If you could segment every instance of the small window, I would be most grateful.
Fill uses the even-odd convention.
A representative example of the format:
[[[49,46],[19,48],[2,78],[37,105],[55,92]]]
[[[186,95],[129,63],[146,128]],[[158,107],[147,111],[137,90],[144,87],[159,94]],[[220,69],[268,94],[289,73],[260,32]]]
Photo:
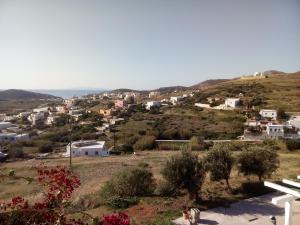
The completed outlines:
[[[99,155],[98,150],[97,152],[96,150],[95,155]]]
[[[88,152],[86,150],[85,155],[88,155]]]

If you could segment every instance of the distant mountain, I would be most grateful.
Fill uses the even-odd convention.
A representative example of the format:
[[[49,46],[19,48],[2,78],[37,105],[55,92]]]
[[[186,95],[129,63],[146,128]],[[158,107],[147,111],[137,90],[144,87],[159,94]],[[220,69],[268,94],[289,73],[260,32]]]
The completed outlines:
[[[22,100],[26,101],[31,100],[50,99],[55,99],[60,98],[55,96],[47,94],[43,94],[35,92],[28,91],[15,89],[10,89],[8,90],[0,91],[0,100],[4,101],[15,100]]]
[[[196,89],[206,86],[214,85],[225,82],[231,80],[229,79],[210,79],[205,81],[204,81],[190,87],[188,88],[192,89]]]
[[[169,87],[162,87],[155,90],[153,91],[158,91],[163,94],[166,93],[168,93],[176,91],[183,91],[187,90],[187,87],[181,86],[171,86]]]

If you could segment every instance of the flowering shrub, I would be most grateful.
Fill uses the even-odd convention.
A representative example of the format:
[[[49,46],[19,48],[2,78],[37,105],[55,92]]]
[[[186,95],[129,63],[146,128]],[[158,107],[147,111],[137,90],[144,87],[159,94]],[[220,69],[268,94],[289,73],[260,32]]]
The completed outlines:
[[[117,213],[119,214],[114,214],[106,216],[104,216],[101,222],[102,225],[130,225],[130,223],[129,219],[127,215],[123,213]]]
[[[66,213],[71,212],[69,208],[71,196],[75,189],[80,186],[80,181],[78,177],[69,170],[63,167],[57,167],[53,168],[45,167],[36,168],[38,173],[37,180],[44,189],[44,191],[42,199],[32,204],[20,196],[13,197],[9,202],[0,202],[0,225],[23,225],[27,224],[42,225],[88,225],[87,221],[87,217],[93,221],[93,225],[130,225],[130,224],[127,214],[120,213],[116,215],[104,216],[100,222],[98,218],[94,218],[83,212],[76,212],[82,214],[82,218],[78,219],[73,219],[67,218]],[[17,177],[12,170],[7,177],[12,177],[22,179],[24,179],[29,182],[33,182],[33,178],[23,177]],[[4,177],[6,176],[0,173],[0,177]]]

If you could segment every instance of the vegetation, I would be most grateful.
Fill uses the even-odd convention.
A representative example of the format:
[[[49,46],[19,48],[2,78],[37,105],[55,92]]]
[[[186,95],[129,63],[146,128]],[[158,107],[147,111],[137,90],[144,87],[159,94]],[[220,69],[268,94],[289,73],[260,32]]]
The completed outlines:
[[[156,140],[155,136],[142,136],[134,145],[134,149],[137,150],[149,150],[154,148],[155,144],[155,140]]]
[[[198,200],[199,198],[198,193],[203,183],[205,176],[205,172],[203,162],[199,160],[198,156],[186,150],[182,150],[181,153],[171,157],[166,163],[162,170],[162,174],[165,180],[172,186],[179,189],[185,189],[189,192],[190,199]]]
[[[210,149],[207,155],[206,160],[206,164],[207,168],[210,173],[210,177],[212,181],[219,181],[224,179],[226,182],[228,189],[231,190],[231,188],[229,182],[230,175],[233,167],[234,162],[234,158],[232,154],[232,152],[230,148],[230,145],[226,144],[215,144],[212,149]]]
[[[151,195],[154,192],[155,186],[153,175],[150,171],[144,168],[139,167],[135,167],[115,174],[109,181],[107,181],[101,190],[101,198],[104,203],[116,208],[122,208],[127,207],[132,204],[137,203],[138,197],[147,196]]]
[[[277,152],[269,148],[262,146],[253,146],[243,150],[240,154],[238,158],[238,166],[239,172],[243,173],[245,175],[255,175],[258,177],[259,181],[262,181],[262,178],[269,176],[278,169],[279,165],[278,155]]]

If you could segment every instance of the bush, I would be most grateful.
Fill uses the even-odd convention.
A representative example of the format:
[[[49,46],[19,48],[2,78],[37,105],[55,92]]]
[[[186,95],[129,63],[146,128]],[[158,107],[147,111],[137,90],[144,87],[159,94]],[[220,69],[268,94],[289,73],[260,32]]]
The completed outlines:
[[[104,203],[116,208],[124,208],[136,203],[138,199],[138,197],[151,195],[155,188],[155,184],[152,173],[146,169],[141,167],[137,167],[124,171],[122,171],[116,174],[107,182],[105,184],[101,190],[100,194],[103,202]]]
[[[286,145],[288,149],[289,150],[291,151],[296,150],[300,150],[300,141],[299,139],[297,140],[288,140],[286,141]]]
[[[257,175],[259,179],[260,182],[264,177],[269,176],[274,172],[276,171],[279,166],[279,163],[278,154],[273,150],[263,146],[252,146],[254,147],[250,147],[243,150],[238,157],[238,166],[239,172],[243,173],[245,175]]]
[[[39,145],[38,151],[41,153],[48,153],[53,151],[53,144],[50,142],[46,142],[48,143],[45,143],[40,146]]]
[[[212,149],[208,152],[206,159],[206,164],[207,168],[211,175],[210,177],[212,181],[219,181],[224,179],[226,182],[228,189],[230,190],[229,180],[232,168],[234,163],[234,159],[231,152],[230,145],[226,144],[227,143],[223,144],[219,143],[221,144],[215,144]]]
[[[189,192],[190,199],[194,199],[198,200],[198,192],[201,188],[205,177],[205,172],[203,162],[199,160],[197,155],[193,154],[189,151],[185,150],[182,150],[181,153],[171,157],[166,163],[161,172],[165,180],[176,188],[179,189],[185,189]]]
[[[18,144],[9,144],[7,148],[8,159],[9,158],[15,159],[18,158],[24,158],[25,156],[25,154],[24,154],[22,146]]]
[[[203,150],[204,148],[204,143],[202,138],[200,137],[193,136],[190,140],[190,149],[193,150]]]
[[[140,138],[134,145],[134,149],[137,150],[144,150],[153,149],[155,145],[155,140],[157,139],[153,136],[144,136]]]
[[[157,185],[157,187],[155,191],[157,195],[165,197],[171,197],[176,195],[177,193],[175,192],[177,192],[175,187],[170,183],[166,181],[160,181]]]
[[[116,150],[122,153],[127,154],[133,153],[134,150],[133,149],[132,145],[128,144],[125,144],[118,146]]]

